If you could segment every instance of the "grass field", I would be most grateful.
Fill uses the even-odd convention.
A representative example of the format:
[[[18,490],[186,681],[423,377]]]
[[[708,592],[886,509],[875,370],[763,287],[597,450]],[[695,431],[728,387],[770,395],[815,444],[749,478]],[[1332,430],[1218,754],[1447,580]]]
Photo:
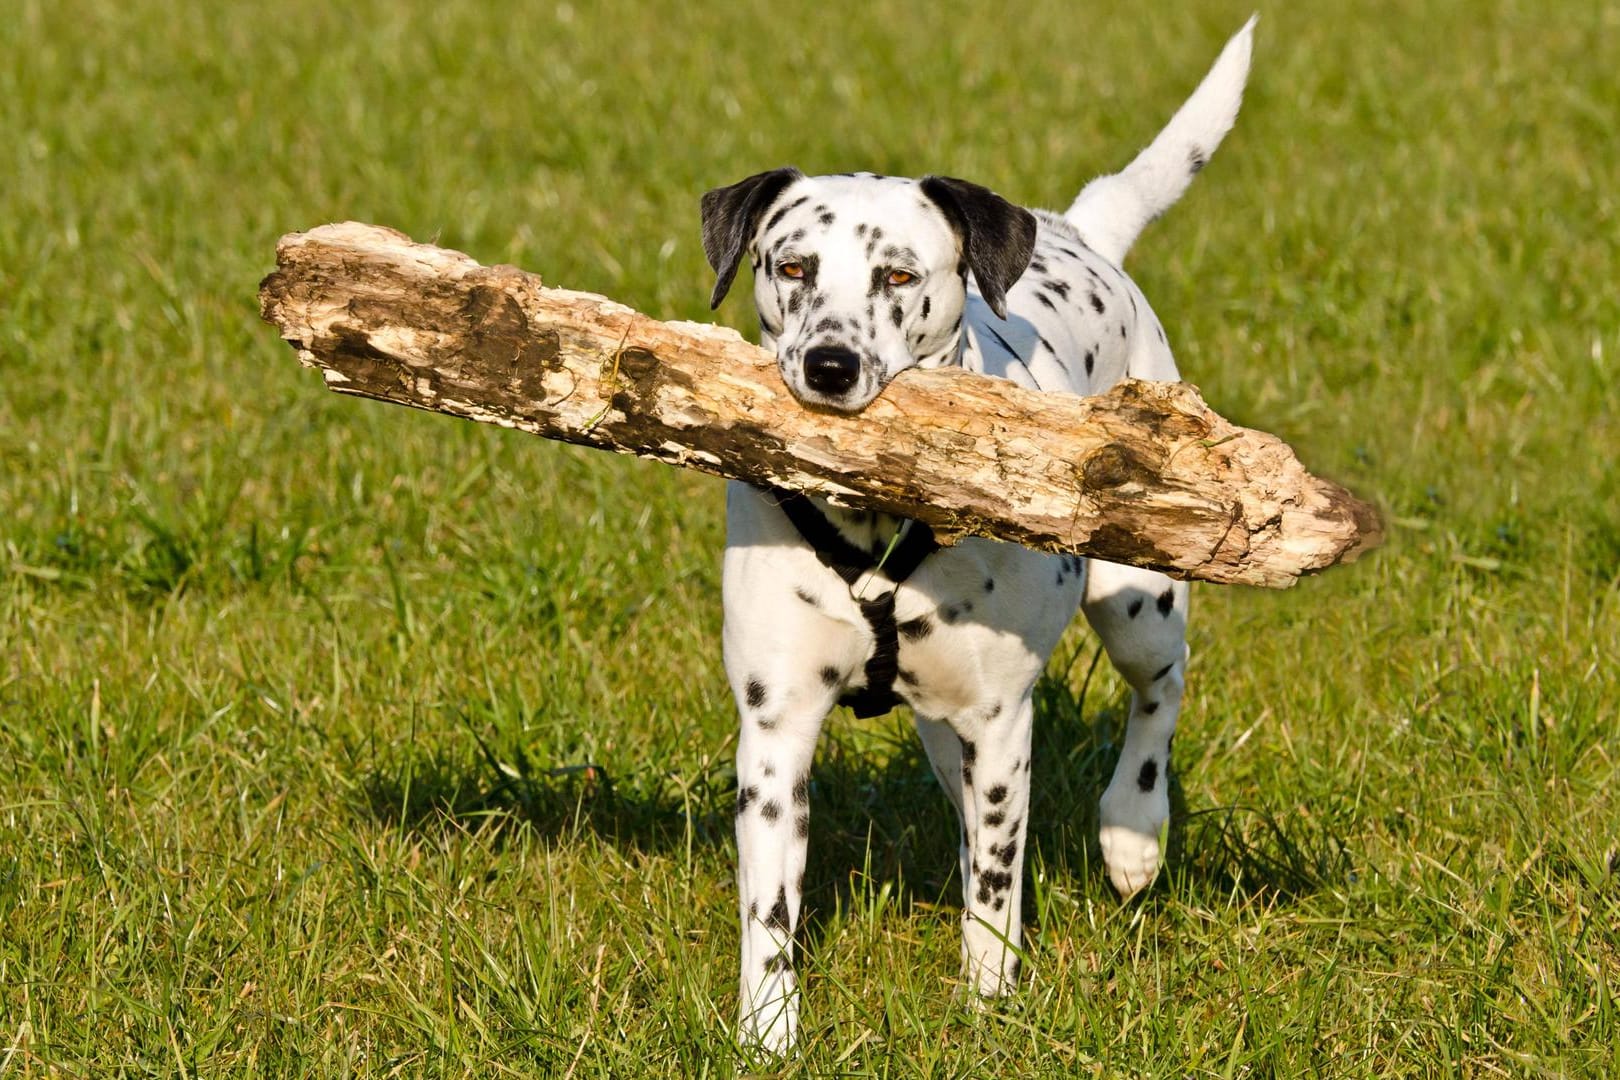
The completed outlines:
[[[379,222],[670,317],[708,318],[696,196],[766,166],[956,173],[1032,205],[1064,205],[1087,177],[1122,164],[1167,118],[1252,7],[1223,0],[1157,7],[805,5],[217,3],[8,0],[0,18],[0,1076],[714,1076],[735,1074],[732,713],[718,659],[722,485],[697,476],[327,393],[257,317],[255,291],[280,233],[343,217]],[[1130,267],[1163,318],[1187,375],[1226,416],[1283,435],[1314,468],[1379,501],[1392,524],[1385,550],[1284,593],[1198,588],[1169,870],[1143,900],[1121,907],[1099,870],[1094,803],[1115,758],[1125,692],[1077,626],[1040,686],[1024,991],[983,1013],[958,1001],[955,827],[904,718],[831,722],[814,772],[804,1051],[782,1070],[800,1076],[1608,1076],[1620,1041],[1620,288],[1620,10],[1611,4],[1378,2],[1266,6],[1244,115],[1185,201],[1143,238]]]

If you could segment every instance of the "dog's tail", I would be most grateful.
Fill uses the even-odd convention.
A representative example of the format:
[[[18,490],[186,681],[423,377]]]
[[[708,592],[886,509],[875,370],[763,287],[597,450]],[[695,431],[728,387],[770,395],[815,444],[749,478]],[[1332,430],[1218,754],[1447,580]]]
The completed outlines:
[[[1091,248],[1118,265],[1143,228],[1179,200],[1195,174],[1202,169],[1236,119],[1248,72],[1255,15],[1231,38],[1200,85],[1156,137],[1123,171],[1091,180],[1064,215],[1074,225]]]

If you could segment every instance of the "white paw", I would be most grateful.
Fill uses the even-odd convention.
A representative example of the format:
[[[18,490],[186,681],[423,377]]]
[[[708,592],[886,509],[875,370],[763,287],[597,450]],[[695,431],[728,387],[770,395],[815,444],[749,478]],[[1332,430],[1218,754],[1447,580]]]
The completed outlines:
[[[773,994],[766,988],[750,1008],[746,1000],[739,1027],[738,1043],[746,1051],[781,1056],[792,1048],[796,1038],[799,996],[796,990]]]
[[[1119,791],[1111,784],[1101,800],[1100,848],[1112,883],[1122,899],[1127,899],[1149,885],[1157,873],[1161,862],[1160,831],[1168,816],[1168,800],[1161,791],[1142,793],[1130,790]]]
[[[1122,899],[1127,899],[1151,883],[1159,868],[1160,850],[1156,833],[1148,835],[1127,827],[1106,825],[1101,828],[1099,838],[1103,856],[1111,881]]]

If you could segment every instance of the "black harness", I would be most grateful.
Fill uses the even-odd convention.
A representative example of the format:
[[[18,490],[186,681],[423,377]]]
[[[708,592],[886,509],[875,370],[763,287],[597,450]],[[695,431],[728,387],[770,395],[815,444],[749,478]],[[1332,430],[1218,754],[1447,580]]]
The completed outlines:
[[[901,703],[892,686],[897,676],[898,642],[895,609],[896,589],[931,555],[941,548],[930,527],[913,520],[898,543],[881,561],[844,539],[839,530],[801,493],[776,491],[779,506],[825,566],[836,572],[851,589],[864,574],[880,570],[896,587],[875,598],[857,601],[875,637],[874,650],[865,665],[865,686],[845,693],[838,703],[849,706],[860,719],[882,715]]]

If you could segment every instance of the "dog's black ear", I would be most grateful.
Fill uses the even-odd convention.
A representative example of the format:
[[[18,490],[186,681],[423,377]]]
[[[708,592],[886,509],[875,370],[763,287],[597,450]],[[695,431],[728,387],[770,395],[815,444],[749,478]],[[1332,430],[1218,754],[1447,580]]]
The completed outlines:
[[[730,186],[714,189],[704,194],[701,200],[702,242],[707,259],[718,276],[711,300],[711,308],[717,308],[729,290],[742,255],[758,226],[759,220],[785,187],[804,175],[795,168],[786,167],[756,174]]]
[[[983,299],[999,317],[1006,319],[1005,294],[1025,271],[1033,254],[1037,225],[1034,215],[982,186],[951,177],[927,176],[921,180],[922,191],[941,208],[961,237],[967,263],[973,273]]]

